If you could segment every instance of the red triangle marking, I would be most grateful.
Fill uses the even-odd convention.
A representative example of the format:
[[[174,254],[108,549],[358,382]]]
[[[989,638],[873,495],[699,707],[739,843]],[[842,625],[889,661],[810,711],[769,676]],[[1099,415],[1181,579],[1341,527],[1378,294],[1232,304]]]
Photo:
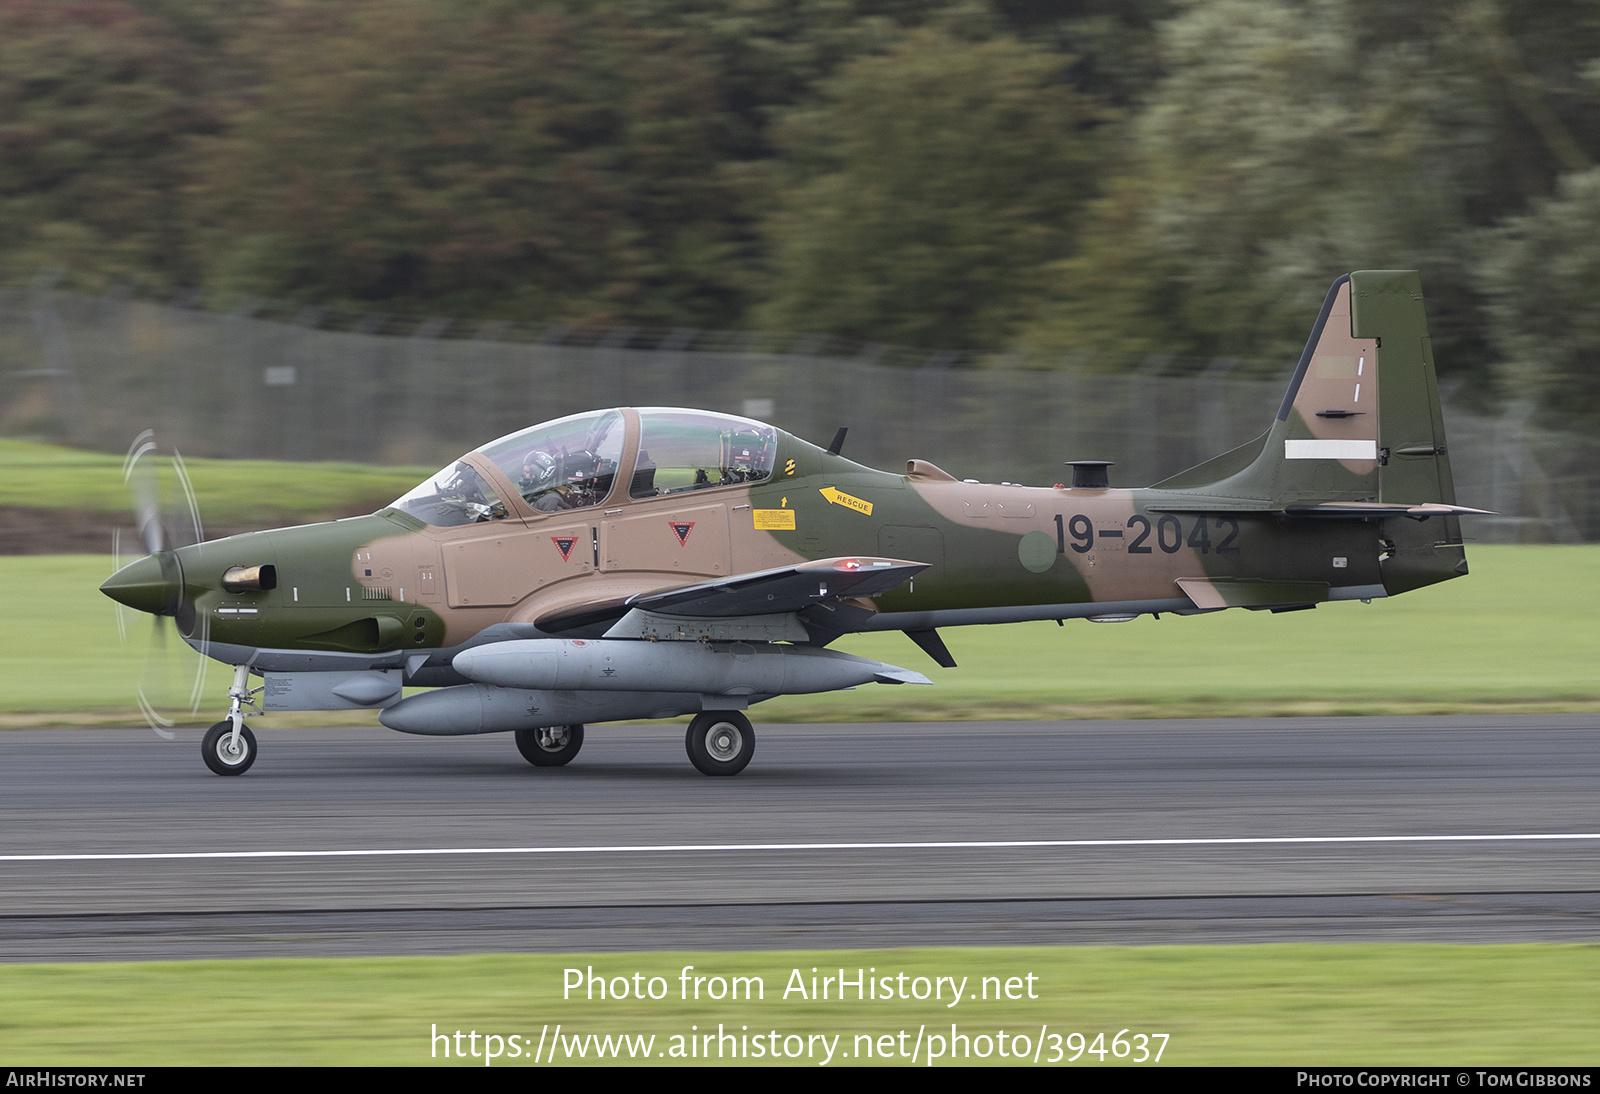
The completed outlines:
[[[561,553],[564,560],[567,560],[573,547],[577,541],[577,537],[557,536],[552,536],[552,541]]]
[[[683,522],[671,521],[669,524],[679,540],[681,545],[686,545],[688,539],[695,522]]]

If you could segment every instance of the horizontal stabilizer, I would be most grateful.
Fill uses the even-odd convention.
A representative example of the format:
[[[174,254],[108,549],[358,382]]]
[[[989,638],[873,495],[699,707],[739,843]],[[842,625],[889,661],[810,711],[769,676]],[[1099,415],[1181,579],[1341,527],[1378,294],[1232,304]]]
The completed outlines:
[[[1316,504],[1287,506],[1284,511],[1287,516],[1304,518],[1365,519],[1400,516],[1421,520],[1434,516],[1461,515],[1495,515],[1492,511],[1434,502],[1415,504],[1371,502],[1329,502]]]
[[[1495,515],[1494,511],[1434,502],[1413,504],[1372,502],[1329,502],[1309,504],[1291,504],[1279,509],[1230,505],[1219,499],[1218,503],[1210,504],[1200,501],[1190,504],[1161,503],[1148,505],[1148,511],[1158,513],[1221,515],[1233,517],[1276,517],[1349,520],[1400,517],[1423,520],[1433,516]]]

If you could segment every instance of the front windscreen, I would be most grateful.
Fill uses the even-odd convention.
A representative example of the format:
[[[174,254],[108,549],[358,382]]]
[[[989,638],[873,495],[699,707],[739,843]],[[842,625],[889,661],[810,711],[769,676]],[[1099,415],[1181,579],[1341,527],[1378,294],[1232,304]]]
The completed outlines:
[[[405,511],[431,525],[445,527],[504,519],[508,514],[505,505],[488,482],[466,462],[456,462],[446,467],[393,503],[393,507]]]
[[[552,512],[596,506],[610,493],[621,457],[625,432],[624,417],[616,410],[570,416],[539,425],[496,440],[477,451],[491,459],[516,487],[526,502],[537,512]]]

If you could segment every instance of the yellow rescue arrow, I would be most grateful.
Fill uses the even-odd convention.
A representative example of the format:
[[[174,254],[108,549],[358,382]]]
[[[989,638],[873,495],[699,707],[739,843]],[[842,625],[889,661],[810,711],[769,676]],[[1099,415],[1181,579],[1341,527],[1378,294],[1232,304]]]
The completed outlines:
[[[831,504],[837,504],[869,516],[873,513],[873,507],[871,503],[842,492],[832,487],[828,487],[818,490]]]

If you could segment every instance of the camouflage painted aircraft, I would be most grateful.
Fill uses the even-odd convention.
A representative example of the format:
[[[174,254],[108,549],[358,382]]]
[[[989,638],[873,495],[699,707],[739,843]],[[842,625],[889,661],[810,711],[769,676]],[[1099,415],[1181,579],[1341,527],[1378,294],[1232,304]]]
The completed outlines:
[[[920,459],[894,474],[859,466],[840,455],[844,429],[826,450],[754,420],[688,409],[614,409],[565,417],[484,444],[374,515],[161,549],[116,572],[101,589],[126,606],[172,618],[191,645],[235,669],[228,716],[204,736],[203,759],[217,774],[242,774],[258,754],[246,712],[372,708],[396,731],[444,735],[512,731],[521,754],[536,766],[562,766],[580,751],[586,723],[693,715],[685,740],[692,763],[707,775],[736,775],[751,759],[755,738],[744,709],[778,695],[836,690],[868,683],[929,683],[921,673],[827,649],[842,634],[902,630],[941,666],[954,666],[938,628],[1049,619],[1127,620],[1146,613],[1202,614],[1234,607],[1286,611],[1393,595],[1467,573],[1458,515],[1482,511],[1456,506],[1419,280],[1415,272],[1365,271],[1333,283],[1275,419],[1261,437],[1146,489],[1110,489],[1104,462],[1072,463],[1071,483],[1039,488],[963,481]],[[431,689],[402,698],[403,685]]]

